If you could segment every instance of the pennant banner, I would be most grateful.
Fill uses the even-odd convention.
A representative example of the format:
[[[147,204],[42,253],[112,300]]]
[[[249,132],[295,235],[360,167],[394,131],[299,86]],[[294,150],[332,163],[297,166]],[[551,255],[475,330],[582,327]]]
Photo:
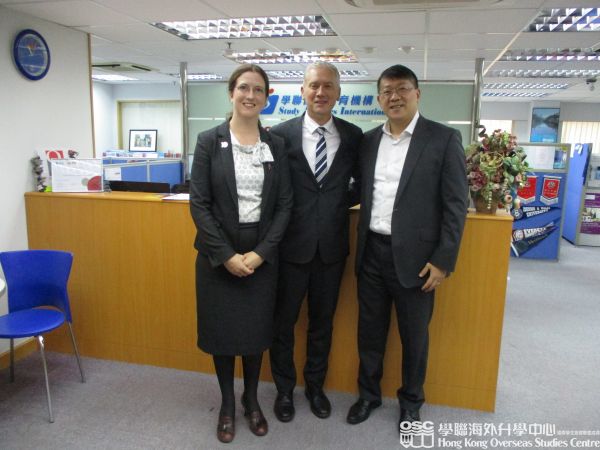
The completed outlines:
[[[519,257],[534,247],[552,233],[557,228],[554,222],[551,222],[542,227],[523,229],[518,229],[513,231],[511,247],[515,256]]]
[[[542,194],[540,200],[543,203],[547,205],[553,205],[558,204],[558,196],[560,188],[561,181],[560,177],[545,175],[543,181]]]
[[[546,213],[554,208],[550,206],[524,206],[524,207],[512,209],[511,212],[516,221],[524,218],[528,218],[542,214]]]
[[[518,190],[517,194],[519,199],[520,199],[522,204],[528,204],[534,202],[536,198],[537,176],[533,175],[529,175],[526,181],[524,186]]]

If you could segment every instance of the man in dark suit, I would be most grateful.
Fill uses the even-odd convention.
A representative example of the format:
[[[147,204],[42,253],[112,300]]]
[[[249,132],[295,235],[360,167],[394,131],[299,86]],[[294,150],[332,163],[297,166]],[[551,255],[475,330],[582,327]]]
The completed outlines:
[[[391,304],[395,306],[402,347],[402,385],[397,393],[400,404],[400,423],[420,421],[419,410],[424,401],[424,385],[428,353],[428,327],[433,311],[435,290],[454,269],[466,216],[468,203],[465,159],[459,131],[421,117],[418,111],[420,92],[415,74],[406,66],[396,65],[385,70],[377,81],[378,101],[388,120],[385,124],[366,133],[359,150],[362,177],[361,200],[357,242],[356,271],[358,279],[359,321],[358,327],[359,373],[359,399],[350,409],[346,420],[351,424],[361,423],[369,417],[371,410],[381,405],[380,381],[383,373],[383,361],[390,320]]]
[[[307,67],[301,92],[306,103],[306,113],[272,128],[271,132],[284,138],[289,161],[294,198],[292,216],[285,235],[280,244],[280,273],[275,321],[275,336],[270,352],[272,373],[278,392],[274,407],[275,416],[282,422],[290,422],[295,414],[293,393],[296,383],[296,370],[294,364],[294,329],[303,299],[307,295],[309,323],[307,337],[307,354],[304,369],[305,394],[310,403],[311,410],[317,417],[326,418],[331,414],[331,404],[322,390],[326,375],[333,328],[333,318],[337,303],[340,283],[349,249],[349,207],[358,202],[358,191],[353,195],[350,185],[351,177],[357,178],[357,148],[362,136],[361,128],[332,116],[332,110],[340,96],[340,80],[337,68],[330,63],[315,63]]]

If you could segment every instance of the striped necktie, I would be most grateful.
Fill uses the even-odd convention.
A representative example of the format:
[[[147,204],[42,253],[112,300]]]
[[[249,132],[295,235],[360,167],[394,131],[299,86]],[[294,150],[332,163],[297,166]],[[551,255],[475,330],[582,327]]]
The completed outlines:
[[[327,152],[325,136],[326,129],[324,127],[320,127],[315,130],[320,136],[316,148],[315,173],[316,180],[321,187],[323,179],[327,172]]]

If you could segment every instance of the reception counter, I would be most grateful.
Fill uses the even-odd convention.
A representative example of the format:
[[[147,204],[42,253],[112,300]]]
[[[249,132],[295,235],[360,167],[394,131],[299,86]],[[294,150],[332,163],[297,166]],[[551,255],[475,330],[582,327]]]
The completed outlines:
[[[194,267],[196,252],[193,247],[195,230],[187,202],[162,201],[159,194],[131,193],[67,194],[34,192],[25,195],[29,245],[33,249],[57,249],[74,252],[74,263],[69,285],[74,328],[80,351],[85,356],[204,372],[213,372],[212,358],[196,348],[196,325]],[[469,213],[456,270],[437,292],[435,310],[430,329],[430,358],[425,390],[428,403],[494,411],[508,266],[512,219],[510,215],[487,216]],[[356,282],[353,272],[357,212],[351,211],[351,252],[343,279],[335,322],[327,389],[357,393],[357,317]],[[384,395],[394,397],[400,381],[401,350],[395,318],[392,318],[382,386]],[[296,330],[297,343],[296,358],[300,381],[305,351],[306,312],[304,308]],[[72,352],[68,333],[60,329],[46,336],[47,348],[58,352]],[[265,356],[262,378],[270,381],[270,367]]]

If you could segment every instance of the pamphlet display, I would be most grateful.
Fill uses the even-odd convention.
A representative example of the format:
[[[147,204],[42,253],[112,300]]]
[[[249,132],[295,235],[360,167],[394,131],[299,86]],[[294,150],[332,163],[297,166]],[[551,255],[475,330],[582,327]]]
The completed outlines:
[[[52,182],[52,188],[53,192],[103,192],[103,167],[101,159],[57,159],[51,160]]]
[[[562,236],[575,245],[600,246],[600,155],[592,154],[592,144],[575,144],[570,156],[569,171],[569,181],[567,187],[567,194],[565,206],[565,221]]]
[[[563,215],[563,206],[566,190],[569,144],[537,144],[527,143],[522,145],[528,156],[527,160],[530,164],[532,171],[527,174],[528,177],[525,186],[518,190],[519,207],[511,210],[514,220],[511,247],[511,255],[515,257],[538,259],[558,259]],[[529,162],[529,154],[533,156]]]

